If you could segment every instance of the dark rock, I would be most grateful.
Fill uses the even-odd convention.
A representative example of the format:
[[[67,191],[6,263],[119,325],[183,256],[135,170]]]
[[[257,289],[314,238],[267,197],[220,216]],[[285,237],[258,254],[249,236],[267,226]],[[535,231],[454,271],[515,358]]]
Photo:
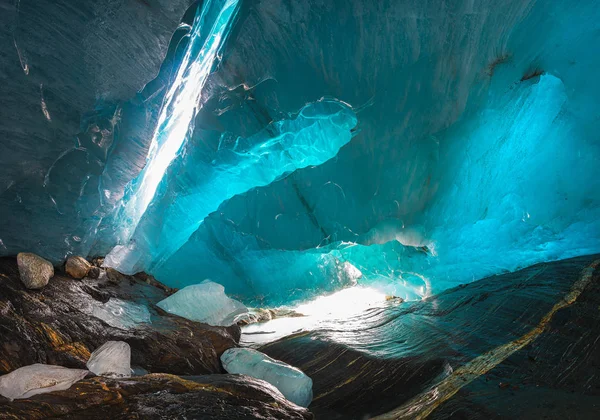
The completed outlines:
[[[495,276],[449,290],[420,302],[407,302],[370,312],[350,326],[307,332],[290,336],[260,348],[263,353],[297,367],[313,379],[314,400],[309,408],[319,419],[362,419],[390,412],[400,407],[414,409],[407,417],[392,415],[384,418],[417,418],[422,407],[433,403],[432,419],[596,418],[600,395],[600,254],[535,265],[516,272]],[[590,281],[576,300],[554,313],[548,323],[548,314],[578,287],[582,276],[590,274]],[[459,369],[485,353],[484,364],[477,367],[474,381],[468,374],[459,374]],[[541,334],[518,351],[514,343],[541,325]],[[435,394],[435,385],[447,379],[458,392],[451,395]],[[497,348],[507,353],[505,359],[495,360]],[[336,342],[340,339],[356,348]]]
[[[134,418],[153,419],[171,419],[180,418],[208,420],[213,419],[241,420],[246,419],[285,419],[308,420],[314,418],[310,412],[285,400],[275,388],[266,382],[245,376],[235,375],[214,375],[183,378],[166,374],[151,374],[126,380],[101,378],[86,379],[77,383],[67,390],[40,395],[24,400],[17,400],[11,403],[0,397],[0,419],[11,418],[44,419],[50,417],[60,417],[66,419],[130,419]]]
[[[218,357],[227,349],[237,345],[240,334],[239,327],[213,327],[168,314],[154,305],[167,296],[162,288],[150,285],[132,276],[119,275],[120,281],[116,284],[103,276],[98,280],[86,279],[79,283],[59,273],[41,292],[26,290],[20,280],[15,258],[0,258],[0,374],[9,372],[19,367],[35,363],[55,364],[75,368],[84,368],[91,352],[109,340],[127,342],[132,348],[132,364],[151,372],[164,372],[189,375],[222,372]],[[140,324],[137,328],[127,329],[116,328],[91,315],[94,308],[102,305],[111,299],[115,299],[147,306],[151,317],[151,324]]]
[[[89,271],[87,276],[91,279],[98,279],[101,273],[101,269],[95,266],[92,266]]]

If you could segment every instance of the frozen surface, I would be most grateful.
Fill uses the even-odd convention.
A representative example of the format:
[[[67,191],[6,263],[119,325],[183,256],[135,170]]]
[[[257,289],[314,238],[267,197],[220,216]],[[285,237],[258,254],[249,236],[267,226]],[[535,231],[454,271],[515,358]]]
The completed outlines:
[[[175,33],[159,77],[125,105],[91,98],[123,97],[106,93],[107,78],[97,77],[66,74],[64,89],[70,92],[80,83],[91,85],[77,108],[91,111],[72,114],[66,106],[76,96],[62,97],[62,86],[47,87],[34,82],[45,71],[61,74],[39,55],[57,46],[41,44],[22,45],[27,28],[16,20],[7,39],[13,88],[6,100],[10,126],[1,132],[32,134],[7,142],[20,152],[0,179],[0,220],[6,220],[0,239],[0,252],[35,251],[55,262],[67,253],[109,255],[105,263],[129,273],[145,269],[170,286],[184,287],[208,278],[225,286],[226,293],[251,304],[279,305],[356,285],[366,286],[407,299],[419,299],[458,284],[543,261],[600,252],[600,154],[597,69],[600,62],[600,10],[593,0],[541,2],[530,0],[420,2],[411,0],[287,1],[266,0],[256,3],[214,0],[188,12],[184,24]],[[39,103],[37,130],[26,131],[16,117],[24,109],[35,109]],[[76,148],[64,148],[66,120],[81,124]],[[13,109],[14,86],[25,80],[34,88],[22,92],[32,103]],[[37,166],[22,157],[37,144],[53,150]],[[36,135],[54,126],[55,139]],[[31,17],[32,8],[26,6],[16,16]],[[68,55],[65,67],[82,67]],[[41,242],[40,230],[54,239]]]
[[[120,341],[109,341],[93,351],[86,365],[89,370],[93,373],[100,376],[117,377],[130,377],[132,372],[131,367],[131,348],[126,342]]]
[[[108,324],[114,327],[124,329],[134,328],[143,323],[151,323],[151,315],[148,309],[145,305],[122,300],[117,298],[110,298],[108,302],[104,303],[99,303],[91,309],[91,314],[96,317],[104,321]]]
[[[27,398],[38,394],[68,389],[76,382],[82,379],[88,374],[88,370],[75,369],[71,369],[59,366],[40,364],[34,364],[19,368],[10,373],[0,377],[0,395],[12,400],[17,399]]]
[[[243,374],[263,380],[270,383],[274,386],[289,400],[300,406],[307,407],[312,400],[313,395],[312,390],[312,380],[300,370],[283,362],[273,359],[266,355],[256,350],[245,348],[233,348],[225,351],[221,357],[221,360],[226,371],[233,374]]]
[[[210,280],[206,280],[201,283],[185,287],[167,298],[159,302],[157,306],[170,313],[195,321],[201,322],[215,326],[228,326],[234,324],[238,316],[248,312],[247,307],[239,301],[229,298],[225,293],[223,286]]]

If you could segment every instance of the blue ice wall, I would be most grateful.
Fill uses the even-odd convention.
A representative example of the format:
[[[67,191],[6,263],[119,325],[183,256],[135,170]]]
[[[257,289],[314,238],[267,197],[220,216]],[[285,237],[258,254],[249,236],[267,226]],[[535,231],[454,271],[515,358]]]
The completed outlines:
[[[390,0],[315,1],[269,0],[260,1],[204,1],[190,27],[183,25],[174,36],[165,66],[175,64],[172,71],[161,71],[165,87],[146,87],[141,99],[112,107],[104,103],[82,119],[77,148],[58,155],[40,183],[29,189],[8,176],[0,196],[0,214],[17,214],[24,201],[32,216],[26,224],[5,216],[0,246],[5,254],[28,249],[58,261],[66,253],[110,254],[106,262],[126,272],[148,270],[168,284],[179,287],[209,278],[225,285],[228,292],[248,301],[279,304],[359,283],[373,285],[403,298],[416,299],[464,282],[537,262],[600,251],[598,184],[599,172],[600,85],[593,70],[600,64],[600,11],[595,1],[465,0],[432,1]],[[59,115],[50,93],[44,93],[46,109],[52,119]],[[157,97],[162,107],[147,109]]]
[[[354,15],[311,29],[321,44],[300,47],[296,59],[310,77],[285,74],[285,65],[277,62],[289,49],[271,43],[278,35],[287,40],[292,36],[279,27],[294,28],[294,23],[278,15],[286,23],[262,32],[264,39],[238,39],[232,50],[242,44],[272,65],[268,78],[250,89],[257,99],[277,97],[277,108],[264,99],[262,110],[271,115],[312,91],[336,96],[355,106],[361,133],[330,162],[295,172],[288,177],[227,200],[177,253],[156,269],[157,276],[181,287],[205,276],[224,283],[228,291],[247,300],[257,299],[266,304],[280,304],[353,284],[369,284],[406,299],[419,298],[465,282],[539,262],[600,251],[600,204],[597,197],[600,149],[595,131],[598,127],[597,85],[585,69],[595,66],[596,55],[577,51],[597,50],[597,10],[591,2],[545,4],[511,1],[499,3],[498,8],[454,2],[434,11],[425,4],[409,4],[404,12],[382,2],[388,14],[385,19],[376,8],[362,4],[364,15]],[[342,72],[340,61],[326,59],[340,56],[346,44],[335,36],[343,32],[357,45],[374,47],[382,63],[370,74],[360,59],[369,55],[362,50],[349,53],[354,72]],[[378,46],[347,29],[356,22],[385,28],[386,18],[403,22],[402,37],[390,29],[393,38]],[[235,131],[247,109],[243,96],[230,92],[239,105],[227,108],[219,121]],[[253,81],[249,74],[260,73],[258,59],[236,68]],[[242,24],[252,27],[253,19],[262,23],[268,18],[257,11]],[[425,23],[410,21],[410,11],[430,19]],[[317,70],[309,63],[318,56],[327,60]],[[292,9],[309,21],[315,11]],[[296,86],[304,83],[307,91],[299,93]],[[322,43],[330,36],[341,43]],[[396,55],[397,44],[405,47]],[[271,6],[269,18],[277,14]]]

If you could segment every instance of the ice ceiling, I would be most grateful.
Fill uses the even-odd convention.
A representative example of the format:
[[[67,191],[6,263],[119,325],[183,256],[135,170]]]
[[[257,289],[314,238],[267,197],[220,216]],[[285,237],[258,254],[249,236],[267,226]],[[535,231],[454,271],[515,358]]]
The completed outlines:
[[[33,61],[43,62],[43,46],[32,41],[19,18],[12,24],[14,66],[2,78],[35,79],[36,118],[26,125],[38,135],[19,136],[21,121],[12,110],[2,127],[0,195],[0,252],[33,251],[59,262],[68,254],[108,255],[107,264],[125,272],[147,270],[172,287],[182,287],[209,278],[224,285],[228,293],[247,301],[276,306],[355,284],[368,285],[411,300],[489,275],[539,262],[600,251],[600,86],[596,75],[600,60],[600,9],[595,1],[536,1],[532,0],[428,1],[207,0],[190,8],[174,35],[158,77],[121,101],[97,93],[86,114],[68,116],[79,121],[79,132],[70,133],[58,122],[65,108],[58,90],[48,91],[36,81],[48,76]],[[52,138],[41,135],[43,124],[52,126]],[[105,83],[103,78],[68,83]],[[35,171],[27,170],[32,161],[40,162]]]

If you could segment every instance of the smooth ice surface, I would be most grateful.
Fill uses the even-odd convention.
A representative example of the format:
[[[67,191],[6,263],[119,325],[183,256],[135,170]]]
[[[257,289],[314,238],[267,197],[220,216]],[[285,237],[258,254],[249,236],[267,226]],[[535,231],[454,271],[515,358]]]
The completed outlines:
[[[229,373],[236,374],[243,374],[269,382],[274,386],[289,400],[300,406],[307,407],[313,399],[312,386],[312,380],[300,370],[283,362],[273,359],[266,355],[256,350],[245,348],[233,348],[225,351],[221,357],[224,369]]]
[[[110,325],[117,328],[126,329],[134,328],[143,323],[151,323],[151,315],[148,309],[145,305],[131,302],[112,297],[105,303],[98,302],[97,305],[91,308],[91,315],[101,319]]]
[[[126,342],[120,341],[109,341],[93,351],[86,365],[89,370],[95,374],[100,376],[117,377],[130,377],[132,372],[131,367],[131,348]]]
[[[245,305],[238,301],[230,298],[225,294],[223,285],[205,279],[202,283],[185,287],[157,304],[162,309],[170,313],[195,321],[201,322],[215,326],[228,326],[234,324],[239,315],[247,313],[248,309]]]
[[[74,383],[82,379],[88,374],[88,370],[75,369],[71,369],[59,366],[42,364],[35,364],[22,367],[0,377],[0,395],[1,395],[11,400],[16,399],[28,398],[34,395],[56,391],[69,389]]]

